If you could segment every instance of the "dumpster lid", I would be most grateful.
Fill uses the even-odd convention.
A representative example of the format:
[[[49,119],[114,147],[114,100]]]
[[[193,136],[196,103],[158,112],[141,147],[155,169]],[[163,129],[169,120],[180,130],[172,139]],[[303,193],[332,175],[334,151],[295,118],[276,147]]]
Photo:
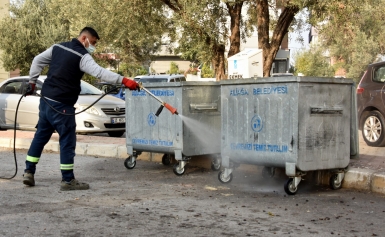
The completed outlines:
[[[143,86],[146,88],[154,88],[163,87],[161,88],[167,87],[171,87],[190,86],[218,86],[220,85],[218,81],[184,81],[182,82],[157,82],[147,83],[143,83]]]
[[[243,79],[228,80],[224,80],[220,81],[221,86],[222,85],[244,84],[249,84],[270,83],[284,83],[288,82],[288,83],[292,82],[311,83],[317,83],[338,84],[350,84],[350,85],[354,84],[354,80],[345,78],[323,77],[310,77],[288,76],[286,77],[262,77]]]

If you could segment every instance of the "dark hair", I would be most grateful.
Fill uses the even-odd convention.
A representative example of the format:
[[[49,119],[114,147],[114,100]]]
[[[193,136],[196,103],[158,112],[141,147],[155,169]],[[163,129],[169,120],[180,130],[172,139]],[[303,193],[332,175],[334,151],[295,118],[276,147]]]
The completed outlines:
[[[99,41],[100,39],[98,34],[93,28],[89,27],[86,27],[82,29],[79,35],[83,33],[84,32],[86,32],[90,34],[94,37],[96,37]]]

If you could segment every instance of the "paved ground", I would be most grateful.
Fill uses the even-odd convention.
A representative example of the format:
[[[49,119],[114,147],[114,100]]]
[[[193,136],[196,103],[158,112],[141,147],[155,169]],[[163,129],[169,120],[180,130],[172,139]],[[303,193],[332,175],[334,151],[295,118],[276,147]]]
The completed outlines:
[[[350,163],[350,166],[354,168],[370,169],[371,170],[381,172],[385,171],[385,147],[370,147],[365,144],[361,136],[360,137],[360,155],[359,159],[352,159]]]
[[[369,147],[363,142],[361,134],[359,134],[359,149],[360,157],[357,159],[351,159],[349,170],[346,174],[342,187],[375,192],[385,194],[385,147]],[[90,155],[100,157],[110,157],[127,158],[126,146],[125,148],[126,143],[124,135],[120,138],[114,138],[110,137],[106,134],[100,134],[96,135],[77,135],[77,147],[76,151],[77,155]],[[16,145],[17,148],[27,149],[29,146],[35,132],[17,131],[16,136],[17,136]],[[7,131],[0,131],[0,147],[9,148],[13,148],[13,142],[14,130],[9,130]],[[46,147],[47,150],[57,152],[59,147],[57,134],[53,134],[51,140]],[[148,154],[144,154],[138,157],[143,160],[160,161],[160,156]],[[196,162],[192,164],[207,168],[207,163],[201,165]],[[328,182],[327,178],[321,178],[321,183],[327,184]]]
[[[217,172],[191,165],[184,176],[174,176],[171,167],[162,165],[158,162],[140,161],[135,169],[127,170],[123,165],[122,159],[114,158],[103,158],[95,156],[77,156],[75,162],[75,175],[79,180],[90,183],[90,190],[63,192],[59,190],[60,177],[59,164],[59,154],[52,152],[45,152],[38,166],[35,187],[27,187],[22,184],[22,170],[13,180],[0,180],[0,236],[162,236],[293,236],[297,237],[320,236],[383,236],[383,219],[385,211],[384,195],[346,189],[332,190],[326,186],[313,185],[307,180],[301,182],[298,193],[293,196],[286,195],[282,188],[286,178],[278,176],[271,179],[264,179],[247,170],[237,169],[234,173],[234,178],[231,183],[224,185],[217,180]],[[11,175],[15,166],[10,161],[13,155],[9,148],[0,150],[1,175]],[[17,158],[20,168],[24,167],[25,150],[17,150]]]

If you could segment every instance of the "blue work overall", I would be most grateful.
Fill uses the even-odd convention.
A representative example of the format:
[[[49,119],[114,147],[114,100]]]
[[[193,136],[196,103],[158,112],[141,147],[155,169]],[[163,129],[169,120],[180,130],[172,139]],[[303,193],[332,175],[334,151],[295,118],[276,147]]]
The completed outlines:
[[[76,128],[75,115],[64,115],[57,112],[50,107],[47,103],[48,103],[57,110],[63,113],[70,114],[75,114],[75,107],[47,99],[43,100],[41,97],[39,108],[39,119],[36,132],[27,155],[26,162],[26,168],[25,172],[29,171],[34,174],[36,170],[36,165],[39,161],[44,147],[50,139],[55,130],[59,134],[60,154],[60,167],[62,175],[62,180],[66,181],[70,181],[75,178],[73,173],[76,142],[76,134],[75,132]]]

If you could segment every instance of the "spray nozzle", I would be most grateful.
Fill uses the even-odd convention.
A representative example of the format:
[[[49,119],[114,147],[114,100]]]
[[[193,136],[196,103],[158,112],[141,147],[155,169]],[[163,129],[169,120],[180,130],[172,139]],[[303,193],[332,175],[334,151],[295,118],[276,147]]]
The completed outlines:
[[[156,113],[156,116],[160,116],[158,115],[162,112],[163,108],[164,107],[165,107],[173,114],[179,115],[178,114],[178,113],[176,109],[177,108],[174,108],[168,104],[164,102],[159,98],[152,93],[147,89],[145,87],[144,88],[140,82],[139,85],[141,88],[141,89],[145,91],[159,102],[161,103],[161,105],[158,109]]]
[[[161,105],[158,109],[155,115],[158,117],[162,111],[164,107],[164,106],[162,103]]]
[[[177,109],[166,103],[164,103],[164,107],[165,107],[173,114],[179,115],[178,114]]]

